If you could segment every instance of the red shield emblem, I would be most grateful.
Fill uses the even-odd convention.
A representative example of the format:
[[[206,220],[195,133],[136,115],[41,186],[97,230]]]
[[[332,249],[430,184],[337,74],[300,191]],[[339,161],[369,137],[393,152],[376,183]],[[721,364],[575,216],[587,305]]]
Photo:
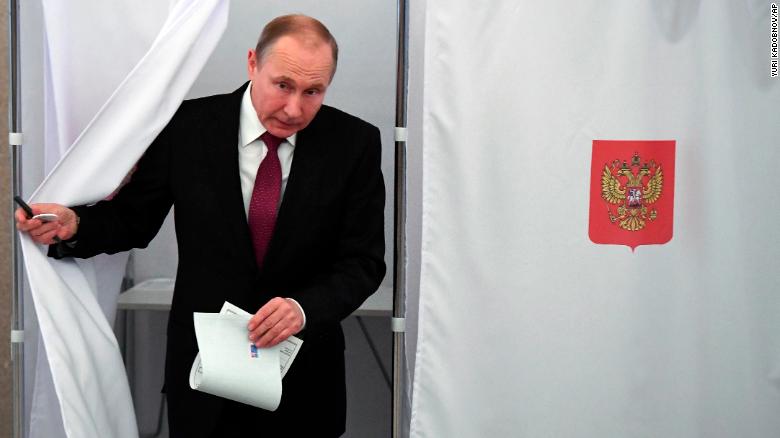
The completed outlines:
[[[609,244],[628,245],[633,251],[638,245],[663,244],[671,240],[673,233],[675,140],[654,141],[632,140],[594,140],[592,155],[589,228],[590,240],[598,244]]]

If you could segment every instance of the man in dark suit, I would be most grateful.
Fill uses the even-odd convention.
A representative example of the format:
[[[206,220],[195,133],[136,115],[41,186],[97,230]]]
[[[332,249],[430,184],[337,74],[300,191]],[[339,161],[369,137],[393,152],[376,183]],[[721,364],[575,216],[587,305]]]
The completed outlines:
[[[338,48],[331,34],[318,20],[295,14],[274,19],[264,28],[257,46],[247,54],[249,82],[233,93],[186,101],[144,155],[129,183],[111,200],[70,208],[54,204],[34,204],[34,213],[57,213],[59,220],[49,223],[26,219],[21,209],[16,212],[17,226],[40,243],[49,244],[51,257],[88,257],[146,246],[157,232],[173,204],[180,262],[169,320],[165,377],[171,437],[229,437],[242,435],[336,437],[344,433],[346,405],[342,321],[376,290],[385,273],[383,227],[384,185],[380,169],[380,144],[378,128],[322,103],[336,68]],[[305,340],[302,348],[285,378],[281,403],[273,413],[189,389],[188,373],[197,351],[192,312],[218,312],[226,300],[255,314],[249,322],[247,337],[259,347],[273,346],[294,333]]]

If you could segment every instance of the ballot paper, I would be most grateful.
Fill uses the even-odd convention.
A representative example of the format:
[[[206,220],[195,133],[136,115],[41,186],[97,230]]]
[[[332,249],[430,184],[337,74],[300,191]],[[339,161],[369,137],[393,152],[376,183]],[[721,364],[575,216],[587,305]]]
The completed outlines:
[[[281,377],[284,378],[290,366],[293,362],[303,342],[304,341],[294,336],[290,336],[279,344],[279,353]],[[230,314],[250,317],[253,315],[238,307],[226,301],[221,309],[220,314]]]
[[[248,339],[247,324],[252,315],[226,301],[220,313],[194,313],[194,322],[199,351],[193,363],[190,374],[190,386],[194,389],[272,411],[278,407],[281,398],[282,386],[281,379],[292,364],[303,341],[294,337],[273,347],[267,348],[257,348]]]

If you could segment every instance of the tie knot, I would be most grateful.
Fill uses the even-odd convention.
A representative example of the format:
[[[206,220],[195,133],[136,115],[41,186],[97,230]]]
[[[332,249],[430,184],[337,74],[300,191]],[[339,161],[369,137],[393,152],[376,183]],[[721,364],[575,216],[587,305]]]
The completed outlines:
[[[269,150],[275,152],[280,144],[284,141],[284,139],[276,136],[267,131],[262,134],[260,138],[264,141]]]

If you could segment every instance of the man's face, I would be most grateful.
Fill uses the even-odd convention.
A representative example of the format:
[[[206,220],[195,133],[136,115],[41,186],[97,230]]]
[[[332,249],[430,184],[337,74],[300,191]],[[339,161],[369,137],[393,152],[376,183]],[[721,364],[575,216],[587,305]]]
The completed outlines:
[[[333,65],[331,50],[328,44],[319,42],[313,45],[311,41],[302,40],[296,37],[284,36],[277,40],[271,47],[264,59],[260,60],[254,50],[249,50],[248,61],[248,72],[252,85],[251,93],[252,103],[259,119],[265,128],[273,135],[285,138],[305,128],[312,120],[321,106],[328,86],[330,82]]]

